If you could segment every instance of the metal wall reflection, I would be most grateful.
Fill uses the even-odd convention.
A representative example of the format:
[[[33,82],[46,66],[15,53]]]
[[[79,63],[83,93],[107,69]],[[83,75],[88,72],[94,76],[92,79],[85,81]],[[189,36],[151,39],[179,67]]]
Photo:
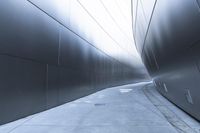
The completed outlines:
[[[143,2],[149,2],[141,0],[137,0],[138,5],[131,5],[137,7],[137,19],[134,18],[136,25],[135,34],[136,44],[144,62],[159,91],[166,97],[170,100],[188,113],[195,117],[196,119],[200,120],[200,108],[199,103],[200,99],[199,94],[200,80],[199,65],[200,49],[199,45],[200,33],[200,10],[198,4],[196,0],[170,0],[152,1],[152,3],[147,6]],[[144,11],[148,8],[148,14]],[[144,17],[145,19],[141,19]]]
[[[67,102],[95,92],[108,87],[135,82],[148,77],[138,55],[134,53],[134,46],[133,39],[128,28],[121,25],[113,14],[107,15],[108,19],[114,23],[115,27],[106,27],[106,23],[98,23],[93,19],[98,19],[99,22],[106,18],[100,18],[99,14],[92,14],[95,18],[89,15],[95,9],[90,8],[83,0],[76,1],[72,0],[9,0],[0,1],[0,60],[1,64],[0,71],[0,124],[15,120],[59,105]],[[102,0],[97,2],[103,3],[100,9],[109,11],[108,3]],[[121,26],[116,28],[116,25]]]

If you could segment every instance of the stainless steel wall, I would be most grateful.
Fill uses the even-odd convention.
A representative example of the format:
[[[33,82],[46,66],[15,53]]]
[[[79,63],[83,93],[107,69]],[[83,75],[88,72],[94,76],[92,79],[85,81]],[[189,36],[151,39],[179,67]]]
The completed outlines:
[[[149,1],[139,0],[133,0],[133,6],[137,7],[137,12],[133,14],[136,16],[133,20],[136,26],[134,30],[137,48],[141,55],[143,61],[155,83],[159,92],[163,94],[166,97],[185,111],[200,121],[200,96],[199,98],[200,90],[199,91],[200,83],[200,71],[199,67],[200,55],[200,47],[199,43],[200,37],[200,15],[199,0],[153,0]]]
[[[71,1],[56,0],[59,5],[54,5],[56,1],[22,0],[2,0],[0,3],[0,124],[15,120],[59,105],[81,97],[95,92],[107,87],[136,82],[142,79],[146,78],[146,74],[140,63],[139,65],[137,59],[133,59],[136,63],[136,66],[123,61],[122,55],[127,55],[126,51],[121,55],[114,56],[105,46],[101,48],[102,44],[97,44],[100,42],[94,39],[92,34],[98,32],[98,26],[94,27],[83,27],[82,24],[87,21],[92,26],[95,22],[81,7]],[[80,17],[74,12],[75,8],[79,13],[83,13],[87,16],[83,19],[76,19]],[[118,46],[112,46],[110,42],[103,41],[103,44],[115,50]],[[108,36],[102,33],[100,37],[105,38]],[[132,62],[132,58],[130,58],[128,62]],[[123,51],[118,48],[118,52]],[[67,2],[64,4],[61,2]]]

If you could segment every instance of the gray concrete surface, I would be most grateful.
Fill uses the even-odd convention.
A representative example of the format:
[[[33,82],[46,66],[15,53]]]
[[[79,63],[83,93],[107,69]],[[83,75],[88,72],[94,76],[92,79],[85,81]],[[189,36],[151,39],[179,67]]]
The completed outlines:
[[[191,117],[183,111],[169,101],[165,98],[158,92],[153,84],[149,84],[144,87],[143,86],[143,91],[146,96],[152,103],[162,114],[167,120],[178,132],[183,133],[200,133],[200,123]]]
[[[46,111],[33,115],[11,123],[4,125],[0,126],[0,133],[162,133],[174,133],[185,132],[184,124],[189,125],[189,131],[199,132],[200,127],[199,123],[194,120],[165,99],[157,92],[152,84],[146,83],[138,83],[134,84],[109,88],[91,95]],[[183,126],[183,130],[180,129],[181,125],[178,129],[174,123],[168,119],[166,112],[171,112],[168,114],[177,116],[178,120]],[[165,112],[157,106],[162,104],[162,107],[166,107]],[[155,99],[160,102],[155,104]]]

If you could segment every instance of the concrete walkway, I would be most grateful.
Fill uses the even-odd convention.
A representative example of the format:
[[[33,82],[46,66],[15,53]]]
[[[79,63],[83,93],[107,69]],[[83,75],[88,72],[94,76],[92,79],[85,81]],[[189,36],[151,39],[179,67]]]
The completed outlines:
[[[104,90],[86,97],[77,100],[52,109],[41,113],[36,114],[14,122],[1,126],[0,127],[0,133],[177,133],[182,132],[186,133],[189,132],[194,133],[192,132],[198,133],[200,128],[199,123],[194,120],[186,114],[176,107],[169,102],[158,93],[157,92],[152,84],[142,83],[137,83],[139,84],[134,84],[110,88]],[[165,116],[177,117],[173,120],[169,119]],[[165,109],[160,109],[158,105],[162,105]],[[173,123],[173,122],[178,120],[179,124]],[[183,126],[187,125],[186,128]],[[183,124],[180,126],[178,125]]]

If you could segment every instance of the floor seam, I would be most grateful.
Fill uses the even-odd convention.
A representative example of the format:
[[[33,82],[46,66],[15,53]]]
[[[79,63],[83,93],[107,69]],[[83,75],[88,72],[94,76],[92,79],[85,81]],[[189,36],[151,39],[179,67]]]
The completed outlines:
[[[177,132],[186,133],[198,133],[193,129],[178,116],[166,106],[163,105],[163,106],[157,106],[159,102],[159,105],[161,105],[162,102],[153,94],[152,93],[150,89],[149,91],[150,87],[148,87],[152,84],[146,84],[148,85],[144,85],[146,86],[142,88],[144,89],[142,89],[147,98],[151,101],[154,106],[161,112],[166,119],[177,131]]]
[[[32,117],[28,119],[27,117],[27,120],[26,120],[20,124],[13,128],[9,131],[6,133],[11,133],[12,132],[16,129],[24,124],[30,120],[34,118]]]

